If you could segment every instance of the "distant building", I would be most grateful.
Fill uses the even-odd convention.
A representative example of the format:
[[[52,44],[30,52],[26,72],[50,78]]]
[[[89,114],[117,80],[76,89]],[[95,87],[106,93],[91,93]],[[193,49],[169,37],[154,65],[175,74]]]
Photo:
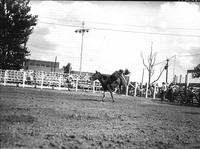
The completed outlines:
[[[55,72],[63,72],[63,70],[61,69],[59,69],[59,62],[56,62],[56,63],[52,61],[48,61],[36,60],[28,59],[25,63],[24,65],[24,69],[27,70],[44,71],[47,72],[54,72],[54,68],[55,70]]]
[[[90,75],[90,76],[94,73],[88,72],[81,72],[81,75],[85,76],[86,75]],[[71,74],[75,74],[79,75],[80,73],[80,71],[77,71],[73,70],[72,69]]]

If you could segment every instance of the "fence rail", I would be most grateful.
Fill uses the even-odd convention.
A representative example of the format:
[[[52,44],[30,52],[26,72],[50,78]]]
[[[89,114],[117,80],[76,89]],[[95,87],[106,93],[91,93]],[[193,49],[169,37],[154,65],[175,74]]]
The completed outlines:
[[[5,85],[3,86],[10,85],[14,86],[13,85],[25,87],[35,87],[43,89],[44,88],[50,88],[52,87],[56,89],[77,90],[85,90],[89,91],[98,92],[101,90],[101,86],[99,81],[97,81],[93,82],[89,80],[89,76],[81,76],[74,74],[67,74],[55,72],[56,73],[52,72],[49,73],[41,71],[34,71],[30,70],[26,71],[19,70],[21,71],[13,70],[4,70],[0,69],[0,84]]]

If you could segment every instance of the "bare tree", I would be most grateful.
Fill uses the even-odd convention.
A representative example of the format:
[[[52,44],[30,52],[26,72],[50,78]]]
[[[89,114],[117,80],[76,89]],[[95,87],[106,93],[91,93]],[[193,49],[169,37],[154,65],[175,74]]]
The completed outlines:
[[[152,44],[151,42],[151,51],[147,58],[147,62],[145,62],[145,59],[142,52],[141,51],[141,56],[143,63],[143,64],[147,70],[148,72],[148,83],[150,86],[152,75],[153,77],[154,71],[154,67],[156,59],[157,54],[155,51],[153,54]]]
[[[160,73],[161,74],[159,74],[157,79],[156,79],[152,82],[151,81],[152,76],[154,75],[155,70],[154,66],[157,64],[155,64],[156,60],[157,52],[153,52],[153,48],[152,47],[153,43],[151,43],[151,49],[150,54],[146,57],[146,61],[145,63],[145,59],[142,52],[141,51],[141,56],[143,63],[144,67],[147,69],[148,73],[148,83],[149,87],[151,83],[153,83],[154,83],[159,80],[162,74],[165,69],[165,67],[162,68],[161,66]]]

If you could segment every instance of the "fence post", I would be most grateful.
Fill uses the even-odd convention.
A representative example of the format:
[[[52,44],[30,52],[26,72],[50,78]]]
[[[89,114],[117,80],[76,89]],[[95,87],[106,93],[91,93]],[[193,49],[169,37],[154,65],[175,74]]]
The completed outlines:
[[[148,81],[146,84],[146,89],[145,98],[148,98]]]
[[[7,70],[5,70],[4,75],[4,86],[6,86],[7,73]]]
[[[61,75],[60,73],[59,82],[59,90],[61,90]]]
[[[185,96],[185,100],[187,100],[187,95],[186,97],[187,93],[187,89],[189,84],[188,72],[185,76],[185,91],[184,92]]]
[[[189,85],[189,77],[188,72],[186,76],[186,82],[188,88]]]
[[[179,83],[178,82],[178,75],[175,75],[175,84]]]
[[[25,71],[23,71],[23,88],[25,87],[25,83],[26,77],[25,79],[26,75],[25,77]]]
[[[128,84],[126,87],[126,97],[128,95],[129,83]]]
[[[180,75],[179,82],[180,84],[182,81],[182,75]]]
[[[77,76],[76,85],[75,91],[77,92],[78,90],[78,82],[79,80]]]
[[[42,75],[41,78],[42,76],[41,81],[41,89],[43,89],[43,85],[44,77],[44,73],[42,71]]]
[[[124,80],[125,79],[127,83],[126,90],[126,97],[128,94],[130,81],[130,73],[128,76],[128,81],[127,81],[124,76]]]
[[[153,95],[153,99],[155,99],[156,90],[157,88],[156,84],[154,84],[154,90]]]
[[[93,93],[95,93],[95,81],[93,81]]]
[[[134,96],[136,96],[137,92],[137,82],[135,82],[135,87],[134,92]]]
[[[174,75],[173,79],[173,83],[176,84],[176,75]]]

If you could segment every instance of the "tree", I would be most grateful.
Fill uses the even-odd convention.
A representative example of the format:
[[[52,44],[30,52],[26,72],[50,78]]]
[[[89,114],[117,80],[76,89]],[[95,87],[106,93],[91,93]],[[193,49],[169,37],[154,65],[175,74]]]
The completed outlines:
[[[67,65],[63,67],[64,69],[64,73],[70,73],[72,69],[71,64],[72,63],[68,63]]]
[[[141,51],[141,56],[143,64],[147,70],[148,72],[148,83],[150,86],[151,80],[152,75],[153,77],[154,71],[154,66],[156,59],[156,57],[157,53],[153,53],[152,44],[151,45],[151,51],[148,57],[147,58],[147,65],[145,62],[144,57],[142,52]]]
[[[13,69],[18,70],[22,68],[27,56],[30,55],[30,51],[28,51],[26,44],[29,38],[29,37],[33,30],[33,26],[36,26],[37,18],[36,14],[35,16],[29,14],[31,8],[28,6],[29,2],[29,0],[1,0],[0,3],[0,69]]]
[[[199,72],[192,73],[192,77],[195,78],[199,78],[200,76],[200,64],[198,64],[195,68],[194,66],[194,70],[198,71]]]
[[[160,69],[160,73],[157,79],[152,82],[151,83],[151,79],[155,71],[154,67],[156,64],[155,65],[157,53],[155,51],[153,54],[152,43],[151,45],[151,49],[150,53],[147,58],[147,63],[145,63],[145,60],[142,52],[141,51],[141,56],[143,64],[147,70],[148,72],[148,84],[150,87],[150,84],[156,82],[161,76],[163,72],[166,68],[165,67]]]

